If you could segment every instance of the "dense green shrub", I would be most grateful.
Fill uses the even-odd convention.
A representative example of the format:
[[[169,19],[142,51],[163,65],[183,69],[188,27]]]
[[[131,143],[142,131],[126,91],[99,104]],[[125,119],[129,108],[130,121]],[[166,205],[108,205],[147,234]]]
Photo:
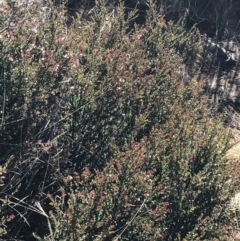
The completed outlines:
[[[121,4],[112,11],[100,4],[95,6],[94,12],[87,24],[81,22],[83,12],[69,23],[65,8],[48,5],[51,12],[47,19],[40,15],[39,6],[35,4],[17,11],[12,26],[1,33],[1,70],[0,101],[3,105],[1,116],[1,140],[0,157],[7,170],[6,182],[0,191],[2,202],[1,206],[3,219],[7,217],[6,238],[14,238],[54,240],[212,240],[216,238],[226,240],[231,229],[229,217],[225,206],[230,190],[225,184],[229,177],[225,170],[224,156],[228,141],[228,135],[223,129],[219,120],[209,118],[210,114],[206,107],[206,101],[203,96],[204,79],[198,82],[197,62],[201,62],[202,50],[201,36],[195,28],[187,32],[184,28],[184,18],[176,23],[164,21],[164,16],[158,14],[154,4],[150,2],[145,26],[132,25],[136,17],[136,11],[130,12],[126,18],[125,8]],[[189,67],[191,75],[186,79],[186,63]]]
[[[79,240],[213,240],[214,236],[226,240],[228,236],[228,226],[224,204],[227,192],[222,185],[226,180],[226,174],[224,168],[224,162],[216,161],[224,150],[226,137],[218,136],[219,142],[213,141],[216,131],[214,124],[205,119],[197,129],[200,133],[196,133],[196,126],[202,116],[198,110],[190,116],[187,110],[182,110],[180,104],[179,109],[175,107],[175,112],[167,124],[160,126],[156,125],[148,137],[144,138],[139,142],[133,142],[127,151],[121,151],[116,147],[114,156],[108,163],[102,172],[98,171],[92,172],[87,168],[81,173],[74,173],[74,177],[69,186],[74,188],[68,193],[64,192],[63,195],[69,195],[68,210],[65,216],[61,216],[61,206],[54,198],[50,197],[57,213],[52,212],[52,218],[56,233],[55,239],[60,240],[81,238]],[[194,101],[199,104],[196,94]],[[191,110],[193,105],[189,103]],[[225,227],[219,223],[225,223]]]

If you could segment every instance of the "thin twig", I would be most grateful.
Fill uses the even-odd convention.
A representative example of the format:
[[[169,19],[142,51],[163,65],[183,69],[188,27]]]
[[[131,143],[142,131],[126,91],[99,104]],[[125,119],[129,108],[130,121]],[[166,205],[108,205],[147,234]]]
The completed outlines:
[[[1,127],[3,127],[4,119],[5,110],[6,98],[6,90],[5,75],[5,71],[3,71],[3,78],[4,86],[3,101],[2,114]]]
[[[51,239],[54,240],[54,237],[51,225],[49,219],[49,217],[43,209],[40,203],[41,202],[36,201],[35,204],[35,205],[41,212],[41,214],[47,218],[49,230],[50,232]]]
[[[126,226],[118,236],[115,240],[117,241],[122,235],[131,224],[133,222],[137,215],[142,209],[145,205],[146,200],[145,198],[143,202],[133,217],[127,224]]]

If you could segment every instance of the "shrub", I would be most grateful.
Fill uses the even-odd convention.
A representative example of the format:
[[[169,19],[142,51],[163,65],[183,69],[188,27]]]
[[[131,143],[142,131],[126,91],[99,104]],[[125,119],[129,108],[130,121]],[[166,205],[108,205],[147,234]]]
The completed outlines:
[[[1,33],[1,86],[3,95],[0,102],[4,104],[2,115],[1,135],[2,145],[1,152],[2,162],[7,170],[6,185],[1,188],[2,200],[2,208],[10,216],[7,237],[14,238],[23,236],[29,240],[34,237],[41,240],[166,240],[209,240],[215,237],[226,237],[229,230],[229,216],[225,214],[224,204],[230,191],[225,185],[228,176],[224,168],[225,161],[223,157],[228,143],[228,137],[217,118],[210,120],[203,93],[204,78],[200,83],[194,64],[201,60],[202,48],[201,36],[195,28],[188,32],[184,28],[184,18],[176,23],[171,22],[167,23],[157,11],[154,4],[150,2],[145,26],[132,25],[136,17],[136,10],[127,14],[122,3],[112,11],[100,4],[95,6],[95,11],[87,25],[80,22],[82,13],[67,26],[68,20],[64,6],[57,8],[50,5],[51,13],[48,20],[39,16],[37,4],[16,13],[19,19],[27,9],[30,17]],[[184,69],[185,63],[192,64],[191,81],[186,81]],[[20,229],[19,218],[31,225],[24,224]],[[29,215],[26,219],[26,209]]]

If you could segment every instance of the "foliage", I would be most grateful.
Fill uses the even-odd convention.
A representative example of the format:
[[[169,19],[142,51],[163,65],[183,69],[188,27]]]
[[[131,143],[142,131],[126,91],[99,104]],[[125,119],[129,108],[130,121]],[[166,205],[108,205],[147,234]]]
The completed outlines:
[[[227,192],[220,183],[225,183],[227,176],[224,169],[224,162],[215,162],[224,150],[226,145],[226,136],[219,136],[219,142],[214,141],[215,126],[205,118],[197,130],[203,134],[196,133],[196,124],[200,114],[197,109],[189,119],[188,111],[184,112],[180,105],[165,126],[155,126],[149,136],[144,138],[139,142],[133,142],[129,149],[124,152],[115,147],[115,155],[108,163],[102,172],[98,171],[92,173],[87,167],[82,173],[74,173],[73,179],[69,185],[75,187],[71,192],[62,194],[69,196],[67,215],[61,218],[61,205],[51,197],[52,203],[58,213],[52,213],[53,222],[58,231],[55,237],[57,241],[67,239],[74,240],[80,237],[85,240],[211,240],[215,237],[227,238],[228,224],[224,206],[224,202]],[[222,231],[216,228],[216,223],[220,224],[221,222],[225,223],[227,229]],[[196,94],[194,101],[199,98]],[[192,109],[192,103],[189,104]]]
[[[232,190],[224,183],[230,178],[225,168],[226,161],[223,157],[227,148],[228,136],[218,119],[210,120],[203,93],[204,78],[199,82],[195,63],[201,62],[202,50],[202,41],[199,33],[194,27],[189,31],[184,30],[184,18],[175,23],[166,22],[153,3],[149,2],[145,26],[134,24],[138,11],[126,12],[122,3],[112,11],[100,3],[97,5],[88,23],[83,22],[84,10],[79,10],[78,16],[70,22],[64,5],[57,6],[49,5],[50,15],[40,15],[39,6],[35,3],[28,7],[18,8],[15,14],[16,20],[10,27],[1,33],[0,72],[0,103],[3,103],[1,115],[0,150],[1,164],[7,169],[5,186],[0,188],[2,217],[7,219],[6,238],[16,238],[24,236],[26,240],[205,240],[220,239],[227,240],[231,227],[231,217],[227,212],[225,205]],[[186,82],[184,69],[185,65],[192,66],[190,80]]]
[[[162,12],[165,16],[165,19],[170,20],[177,21],[186,11],[188,8],[188,21],[186,22],[186,26],[190,27],[195,23],[200,28],[202,32],[213,38],[216,38],[216,41],[229,39],[236,38],[239,34],[239,21],[240,5],[238,0],[226,1],[228,0],[205,0],[207,1],[199,0],[184,0],[180,1],[176,0],[155,0],[156,5]],[[141,16],[137,18],[137,21],[143,23],[145,22],[145,14],[148,8],[147,1],[127,0],[122,0],[118,1],[114,0],[103,0],[100,2],[107,4],[108,6],[115,5],[120,2],[124,4],[126,8],[132,9],[136,8]],[[94,4],[91,0],[87,5],[85,1],[68,0],[66,6],[70,9],[92,9]]]

